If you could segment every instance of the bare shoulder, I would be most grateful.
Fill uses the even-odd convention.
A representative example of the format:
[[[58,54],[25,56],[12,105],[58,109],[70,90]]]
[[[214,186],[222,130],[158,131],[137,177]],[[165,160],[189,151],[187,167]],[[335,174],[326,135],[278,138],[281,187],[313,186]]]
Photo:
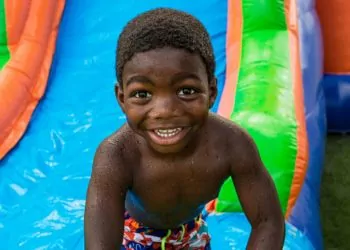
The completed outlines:
[[[139,153],[137,143],[134,132],[131,129],[127,124],[126,124],[118,130],[103,140],[99,146],[99,150],[100,149],[111,154],[112,158],[118,158],[123,161],[127,162],[135,158]]]
[[[128,126],[129,125],[125,125],[117,131],[103,140],[98,147],[95,154],[93,165],[93,171],[92,175],[102,175],[109,178],[115,178],[122,179],[126,181],[132,179],[132,167],[137,159],[139,154],[139,152],[135,138],[134,134]]]
[[[212,132],[215,136],[221,143],[220,143],[224,148],[221,149],[233,158],[233,160],[243,162],[254,159],[259,157],[257,148],[255,143],[253,139],[246,130],[230,120],[216,114],[211,113],[209,119],[209,127],[213,132]]]
[[[245,129],[241,127],[236,123],[232,121],[214,113],[210,113],[209,120],[209,126],[211,130],[216,131],[212,133],[221,138],[220,139],[225,141],[230,144],[233,143],[237,143],[246,141],[247,142],[251,142],[252,140],[251,136],[248,133]]]

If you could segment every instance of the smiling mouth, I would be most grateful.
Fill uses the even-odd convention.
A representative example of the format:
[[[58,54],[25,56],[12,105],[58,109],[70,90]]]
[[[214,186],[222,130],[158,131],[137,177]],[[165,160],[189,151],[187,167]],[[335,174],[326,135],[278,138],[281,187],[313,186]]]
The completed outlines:
[[[165,129],[157,129],[153,131],[159,136],[163,138],[173,137],[174,136],[181,132],[181,130],[184,128],[179,127],[181,128]]]
[[[176,144],[181,140],[183,139],[190,129],[190,127],[178,127],[176,128],[163,129],[159,129],[149,130],[148,132],[153,142],[160,145],[171,145]]]

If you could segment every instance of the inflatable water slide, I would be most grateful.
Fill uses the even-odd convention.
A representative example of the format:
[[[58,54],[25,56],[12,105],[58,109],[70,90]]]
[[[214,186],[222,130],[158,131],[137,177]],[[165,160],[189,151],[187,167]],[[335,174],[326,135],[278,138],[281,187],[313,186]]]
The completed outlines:
[[[115,80],[115,47],[118,36],[126,22],[141,12],[158,7],[171,7],[191,13],[201,20],[207,28],[211,36],[216,56],[219,96],[212,110],[236,122],[251,134],[258,146],[263,162],[274,179],[286,220],[286,239],[284,249],[323,249],[319,210],[319,193],[323,162],[326,126],[325,100],[321,83],[323,72],[323,50],[319,23],[316,14],[314,1],[278,0],[263,1],[253,0],[193,0],[189,3],[179,0],[125,1],[105,0],[101,2],[90,0],[58,1],[24,0],[3,0],[0,4],[1,23],[0,122],[0,235],[1,249],[84,249],[83,220],[86,191],[91,172],[93,155],[100,141],[124,123],[125,118],[115,99],[113,91]],[[245,249],[251,228],[240,206],[232,181],[226,180],[217,199],[209,203],[205,210],[212,238],[212,248],[217,250],[234,249]]]
[[[322,84],[324,88],[326,103],[327,122],[328,126],[327,128],[329,132],[342,133],[350,133],[350,117],[349,113],[350,109],[350,48],[350,35],[349,31],[350,17],[348,11],[350,7],[350,1],[337,1],[317,0],[317,11],[320,21],[322,33],[322,40],[324,44],[324,76]]]

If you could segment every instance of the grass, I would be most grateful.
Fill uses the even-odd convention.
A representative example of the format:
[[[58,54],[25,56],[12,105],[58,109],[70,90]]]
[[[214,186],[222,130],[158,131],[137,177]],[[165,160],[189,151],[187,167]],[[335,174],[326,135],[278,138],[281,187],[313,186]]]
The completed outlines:
[[[350,237],[350,136],[336,135],[329,135],[326,150],[325,168],[322,181],[321,194],[321,216],[323,227],[325,249],[330,250],[337,250],[350,249],[349,243]]]

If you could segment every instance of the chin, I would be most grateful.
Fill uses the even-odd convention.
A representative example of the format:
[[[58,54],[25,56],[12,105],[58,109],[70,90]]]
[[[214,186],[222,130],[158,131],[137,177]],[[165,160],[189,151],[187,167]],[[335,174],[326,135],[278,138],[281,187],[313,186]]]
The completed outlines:
[[[152,143],[150,145],[153,150],[160,154],[174,154],[184,152],[182,151],[187,150],[187,144],[183,145],[170,145],[166,146],[160,145],[156,145]]]

